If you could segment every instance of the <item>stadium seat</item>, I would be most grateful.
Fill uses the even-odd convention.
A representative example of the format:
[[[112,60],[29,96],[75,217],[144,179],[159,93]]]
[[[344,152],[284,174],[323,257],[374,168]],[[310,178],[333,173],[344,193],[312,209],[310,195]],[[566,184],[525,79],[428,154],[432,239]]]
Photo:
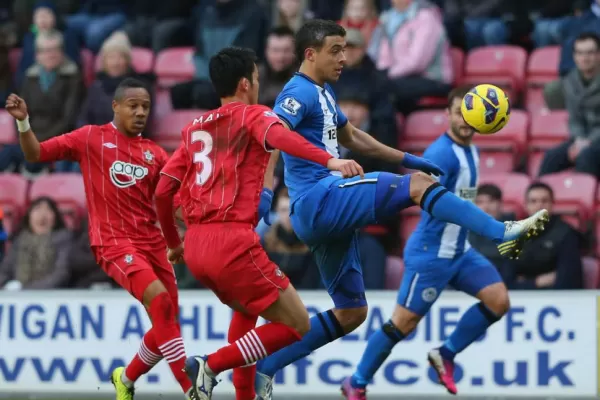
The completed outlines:
[[[555,174],[545,175],[539,178],[539,180],[549,185],[553,190],[555,199],[554,212],[562,215],[565,220],[581,230],[585,230],[585,222],[593,215],[597,190],[597,180],[590,175],[573,172],[563,172]]]
[[[14,118],[5,110],[0,108],[0,145],[8,144],[12,144],[17,142],[17,133],[16,124]]]
[[[547,83],[555,80],[559,78],[558,69],[561,51],[560,46],[547,46],[534,50],[531,54],[528,60],[527,73],[527,85],[539,87]]]
[[[525,103],[525,107],[530,114],[537,114],[548,113],[549,111],[544,99],[543,88],[531,87],[526,88],[524,103]]]
[[[20,48],[12,48],[14,49],[10,49],[9,56],[9,66],[10,70],[13,74],[17,71],[18,67],[21,57],[22,53],[22,49]]]
[[[404,265],[403,261],[400,257],[390,256],[386,259],[385,278],[385,289],[392,290],[398,290],[401,283],[404,270]]]
[[[597,289],[600,285],[600,266],[597,259],[593,257],[582,257],[583,271],[583,283],[585,289]]]
[[[163,89],[157,88],[154,98],[153,111],[153,116],[156,121],[164,117],[173,111],[170,91],[167,89]]]
[[[550,111],[546,113],[536,114],[532,115],[530,132],[529,151],[535,151],[546,150],[556,146],[567,140],[569,135],[568,122],[568,113],[564,110],[558,110],[556,111]]]
[[[138,73],[141,74],[151,73],[153,71],[154,63],[154,53],[150,49],[139,47],[133,47],[132,49],[131,60],[133,69]],[[95,61],[95,72],[101,71],[103,67],[102,62],[102,57],[97,57]]]
[[[499,173],[497,174],[490,174],[482,176],[478,185],[485,184],[494,184],[502,190],[503,200],[503,211],[509,213],[514,213],[517,217],[521,218],[526,215],[523,205],[526,190],[532,180],[526,175],[518,173],[509,173],[503,174]]]
[[[17,226],[19,220],[23,214],[26,206],[27,200],[28,181],[19,174],[2,173],[0,176],[0,206],[2,207],[4,215],[3,223],[7,232],[13,232],[14,227]]]
[[[395,118],[397,126],[397,134],[399,138],[400,138],[403,133],[405,125],[405,118],[403,114],[401,113],[395,113]]]
[[[454,84],[459,84],[462,80],[464,73],[464,63],[465,55],[462,49],[455,47],[451,49],[451,56],[453,68],[454,76]],[[428,96],[421,98],[418,102],[418,106],[426,108],[432,108],[447,107],[447,98],[444,96],[439,97],[435,96]]]
[[[177,48],[168,48],[158,53],[155,63],[154,71],[158,79],[158,85],[161,87],[169,87],[177,83],[183,82],[193,79],[195,72],[195,67],[193,61],[194,47],[179,47]]]
[[[494,151],[503,151],[512,153],[515,158],[525,153],[527,145],[527,134],[529,126],[529,117],[527,113],[521,110],[512,110],[508,124],[499,132],[495,134],[485,135],[481,134],[475,136],[474,142],[481,150]]]
[[[443,132],[448,128],[447,118],[445,110],[421,110],[412,113],[407,117],[402,136],[399,137],[400,141],[399,146],[400,149],[412,152],[418,151],[422,151]]]
[[[533,178],[537,177],[539,176],[539,172],[544,155],[544,152],[532,152],[528,154],[527,169],[528,175]]]
[[[95,59],[94,55],[90,50],[86,49],[81,49],[80,55],[81,59],[81,63],[83,79],[85,85],[88,86],[94,81],[95,77]]]
[[[67,225],[71,228],[77,227],[86,207],[84,182],[81,175],[69,173],[53,173],[55,174],[45,175],[38,178],[32,183],[29,195],[30,202],[39,197],[49,197],[56,201]]]
[[[177,148],[181,141],[181,130],[196,118],[200,117],[206,110],[178,110],[166,115],[155,122],[153,129],[153,136],[158,144],[168,150],[173,150]]]
[[[494,84],[507,90],[507,94],[511,97],[519,92],[524,85],[527,54],[523,48],[516,46],[505,45],[507,46],[488,46],[475,49],[471,51],[467,54],[465,66],[465,75],[461,82],[474,84],[487,83]]]
[[[515,168],[515,159],[514,154],[507,152],[481,151],[479,155],[480,159],[480,175],[483,176],[490,174],[503,173],[511,173]]]

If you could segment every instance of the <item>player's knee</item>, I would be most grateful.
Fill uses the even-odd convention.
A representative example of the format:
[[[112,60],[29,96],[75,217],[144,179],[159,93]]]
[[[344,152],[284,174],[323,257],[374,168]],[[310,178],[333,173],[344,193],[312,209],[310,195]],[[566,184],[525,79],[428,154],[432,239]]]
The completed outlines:
[[[419,315],[405,308],[397,305],[392,315],[391,320],[396,329],[403,333],[405,336],[410,334],[411,332],[415,330],[422,317]]]
[[[420,200],[423,194],[427,189],[430,186],[436,182],[433,177],[421,171],[411,174],[410,187],[410,195],[412,200],[418,203]]]
[[[310,319],[308,313],[304,307],[303,312],[299,312],[294,314],[292,319],[287,325],[294,329],[302,338],[310,329]]]
[[[485,293],[480,298],[487,309],[493,313],[498,319],[508,312],[510,308],[510,300],[509,296],[508,291],[503,283],[498,283],[488,287],[484,289]]]
[[[343,329],[345,334],[347,334],[353,331],[361,325],[366,319],[368,312],[368,306],[363,307],[346,309],[335,309],[334,312],[336,318],[340,324]]]

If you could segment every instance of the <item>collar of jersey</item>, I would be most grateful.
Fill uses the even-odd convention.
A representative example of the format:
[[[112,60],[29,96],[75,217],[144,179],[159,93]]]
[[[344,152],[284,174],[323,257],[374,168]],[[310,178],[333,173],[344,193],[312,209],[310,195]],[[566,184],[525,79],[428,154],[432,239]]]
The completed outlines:
[[[323,86],[319,84],[307,75],[301,72],[295,72],[295,76],[296,75],[303,78],[307,80],[315,85],[320,86],[318,87],[323,87]]]
[[[116,131],[120,133],[124,136],[129,139],[136,139],[131,137],[130,137],[125,134],[118,129],[114,123],[114,122],[111,121],[110,124]],[[140,138],[142,137],[142,133],[139,133],[136,138]]]

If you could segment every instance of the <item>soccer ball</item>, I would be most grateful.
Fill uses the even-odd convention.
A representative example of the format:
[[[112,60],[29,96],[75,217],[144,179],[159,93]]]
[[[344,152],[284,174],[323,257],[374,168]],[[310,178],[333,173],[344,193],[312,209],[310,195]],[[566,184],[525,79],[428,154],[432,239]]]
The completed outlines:
[[[461,106],[461,112],[465,122],[480,134],[493,134],[499,131],[508,123],[510,116],[510,102],[503,90],[493,85],[487,84],[482,84],[473,88],[464,96]]]

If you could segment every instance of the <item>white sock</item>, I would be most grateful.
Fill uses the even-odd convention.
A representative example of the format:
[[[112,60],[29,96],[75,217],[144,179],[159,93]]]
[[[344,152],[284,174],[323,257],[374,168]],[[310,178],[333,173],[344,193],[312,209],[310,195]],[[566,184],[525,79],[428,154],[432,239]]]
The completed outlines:
[[[121,375],[121,380],[124,385],[129,388],[133,388],[134,384],[134,382],[132,381],[126,376],[125,371],[124,369]]]

